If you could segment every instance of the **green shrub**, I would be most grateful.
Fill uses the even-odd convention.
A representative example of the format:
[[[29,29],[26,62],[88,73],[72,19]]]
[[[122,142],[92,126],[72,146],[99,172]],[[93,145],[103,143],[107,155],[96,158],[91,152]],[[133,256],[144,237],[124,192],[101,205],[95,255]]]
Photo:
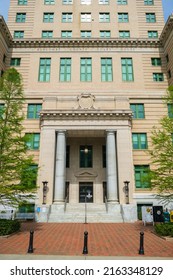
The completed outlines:
[[[156,233],[162,236],[169,236],[173,237],[173,223],[159,223],[161,224],[157,224],[155,225],[155,229]]]
[[[20,228],[20,222],[16,220],[10,220],[0,219],[0,234],[1,236],[8,235],[12,233],[17,232]]]

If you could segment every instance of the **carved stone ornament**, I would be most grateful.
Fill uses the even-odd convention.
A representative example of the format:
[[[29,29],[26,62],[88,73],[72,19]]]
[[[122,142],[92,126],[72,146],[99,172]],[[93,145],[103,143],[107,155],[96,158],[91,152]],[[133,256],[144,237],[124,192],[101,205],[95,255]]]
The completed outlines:
[[[83,109],[90,109],[94,107],[95,98],[96,97],[91,94],[86,93],[82,93],[78,98],[78,103],[80,108]]]

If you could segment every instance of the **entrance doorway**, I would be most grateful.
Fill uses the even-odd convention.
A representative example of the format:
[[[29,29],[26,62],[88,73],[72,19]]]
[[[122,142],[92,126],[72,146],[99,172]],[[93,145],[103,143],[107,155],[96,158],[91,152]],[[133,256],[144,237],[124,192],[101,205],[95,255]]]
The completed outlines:
[[[93,203],[93,183],[91,182],[80,182],[79,185],[79,203]]]

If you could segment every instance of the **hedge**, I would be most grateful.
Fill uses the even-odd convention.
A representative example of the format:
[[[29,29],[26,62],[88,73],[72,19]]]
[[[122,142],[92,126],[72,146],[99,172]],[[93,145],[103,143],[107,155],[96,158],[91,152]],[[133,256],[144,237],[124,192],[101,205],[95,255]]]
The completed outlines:
[[[156,233],[162,236],[169,236],[173,237],[173,223],[159,223],[161,224],[157,224],[155,225],[155,229]]]
[[[19,231],[21,225],[19,221],[15,220],[12,220],[0,219],[0,235],[2,236],[11,234],[15,232]]]

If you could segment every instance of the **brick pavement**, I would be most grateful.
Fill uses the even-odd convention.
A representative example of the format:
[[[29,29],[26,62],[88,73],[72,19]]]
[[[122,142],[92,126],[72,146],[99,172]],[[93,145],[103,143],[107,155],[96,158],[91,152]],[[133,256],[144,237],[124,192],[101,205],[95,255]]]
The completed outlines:
[[[9,238],[0,237],[0,254],[27,254],[29,239],[29,231],[34,229],[34,251],[33,255],[49,255],[72,256],[82,256],[84,240],[84,231],[88,231],[88,256],[125,256],[129,257],[142,256],[138,254],[140,231],[144,231],[144,243],[145,257],[173,257],[173,242],[164,240],[153,233],[153,226],[151,225],[143,226],[142,222],[138,222],[133,224],[123,223],[94,224],[70,223],[65,224],[55,223],[38,223],[26,222],[22,224],[21,231],[8,237]]]

